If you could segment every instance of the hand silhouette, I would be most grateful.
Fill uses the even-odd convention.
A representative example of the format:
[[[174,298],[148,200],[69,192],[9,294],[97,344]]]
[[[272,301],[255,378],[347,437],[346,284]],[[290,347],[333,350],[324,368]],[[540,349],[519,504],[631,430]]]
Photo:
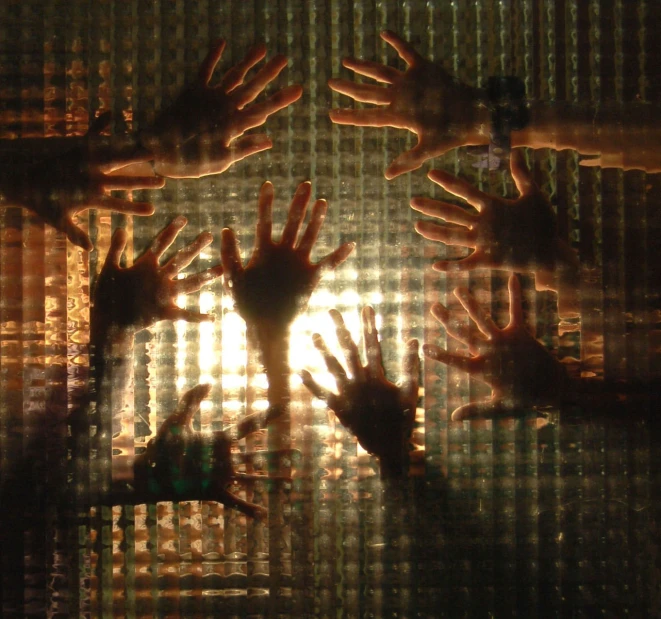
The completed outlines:
[[[429,178],[450,193],[467,201],[478,213],[471,212],[459,206],[423,197],[416,197],[411,200],[411,207],[424,214],[444,220],[449,226],[427,221],[417,221],[416,230],[425,238],[451,245],[470,248],[474,250],[469,256],[458,260],[440,260],[433,265],[436,270],[454,272],[482,268],[512,270],[516,272],[553,273],[558,263],[566,258],[565,243],[558,238],[556,217],[548,200],[534,182],[526,166],[521,150],[513,150],[511,156],[511,173],[521,197],[512,200],[488,195],[473,187],[468,183],[441,170],[431,170]]]
[[[159,429],[155,438],[150,440],[144,453],[136,457],[134,463],[134,499],[135,504],[143,502],[203,500],[220,502],[229,507],[235,508],[251,517],[260,519],[266,516],[266,508],[244,501],[227,490],[231,482],[237,479],[255,477],[238,475],[234,471],[231,452],[232,438],[229,432],[218,431],[207,437],[192,429],[192,417],[209,394],[212,386],[202,384],[195,387],[184,394],[176,411],[168,417]]]
[[[246,81],[247,73],[266,56],[266,47],[262,44],[253,47],[242,61],[227,72],[216,87],[210,85],[214,70],[226,46],[222,39],[212,47],[200,68],[198,79],[181,93],[175,103],[160,114],[152,128],[142,134],[141,141],[154,155],[154,167],[157,173],[172,178],[195,178],[223,172],[235,162],[271,147],[272,143],[266,134],[243,135],[246,131],[264,124],[269,116],[297,101],[303,92],[301,86],[295,85],[282,89],[260,103],[250,105],[287,64],[286,56],[278,55],[269,61],[250,79]]]
[[[381,127],[388,126],[411,131],[419,137],[415,147],[397,157],[386,170],[385,175],[388,179],[419,168],[426,161],[457,147],[481,142],[473,139],[479,113],[480,90],[458,82],[439,66],[425,59],[408,43],[390,31],[383,31],[380,37],[394,48],[407,65],[407,70],[402,71],[370,61],[346,58],[342,65],[358,74],[372,78],[387,85],[363,84],[343,79],[330,79],[329,86],[334,90],[359,102],[375,104],[382,107],[363,109],[338,109],[330,111],[330,117],[333,122],[347,125]]]
[[[510,320],[507,327],[500,329],[465,288],[456,288],[454,293],[478,329],[478,333],[452,323],[449,311],[439,302],[432,307],[432,315],[444,325],[449,336],[466,346],[471,356],[465,356],[449,353],[438,346],[425,344],[423,348],[425,356],[463,371],[492,387],[492,398],[484,402],[470,403],[456,409],[452,414],[452,420],[517,416],[525,414],[531,407],[553,405],[560,394],[565,392],[568,379],[565,369],[525,328],[522,308],[520,282],[513,274],[509,280],[510,310]]]
[[[365,307],[362,312],[363,336],[367,364],[362,365],[357,345],[353,340],[339,312],[330,309],[330,314],[336,326],[337,338],[344,352],[351,379],[338,360],[330,353],[319,333],[313,336],[315,345],[324,358],[328,369],[336,381],[338,394],[333,393],[320,386],[306,370],[302,372],[303,383],[317,397],[325,401],[344,426],[351,431],[365,450],[379,458],[383,476],[401,474],[408,455],[408,448],[414,421],[418,397],[418,385],[420,365],[417,340],[410,340],[407,345],[407,351],[404,361],[405,382],[400,388],[386,378],[382,363],[382,353],[375,322],[374,308]]]
[[[93,247],[90,238],[73,220],[73,215],[90,208],[95,208],[136,215],[151,215],[155,209],[150,203],[136,202],[107,195],[109,190],[130,190],[162,187],[165,180],[151,176],[146,177],[113,175],[116,171],[132,164],[151,160],[152,155],[136,153],[132,144],[113,143],[100,135],[110,124],[110,112],[97,118],[92,124],[82,145],[58,157],[50,158],[28,168],[23,182],[17,182],[7,192],[9,200],[32,211],[49,225],[64,233],[73,244],[90,251]]]
[[[297,314],[306,308],[310,296],[325,272],[333,269],[346,260],[356,243],[346,243],[314,264],[309,259],[327,211],[326,200],[317,200],[313,207],[311,218],[303,235],[298,239],[311,195],[311,185],[308,181],[299,185],[290,206],[288,217],[280,242],[272,241],[272,205],[274,194],[273,185],[266,181],[260,191],[255,247],[247,266],[242,265],[236,236],[231,229],[222,230],[221,257],[227,283],[235,302],[237,310],[247,324],[272,334],[285,334]]]
[[[222,274],[222,266],[217,266],[183,279],[175,279],[181,270],[188,266],[213,239],[208,232],[201,233],[194,242],[180,250],[162,266],[158,262],[188,221],[180,216],[167,226],[153,241],[150,248],[129,268],[122,268],[119,263],[127,241],[126,231],[118,228],[113,235],[109,251],[96,285],[94,296],[94,318],[105,326],[126,329],[136,332],[146,328],[161,320],[184,320],[195,322],[214,319],[213,317],[177,307],[175,300],[178,295],[196,291]]]

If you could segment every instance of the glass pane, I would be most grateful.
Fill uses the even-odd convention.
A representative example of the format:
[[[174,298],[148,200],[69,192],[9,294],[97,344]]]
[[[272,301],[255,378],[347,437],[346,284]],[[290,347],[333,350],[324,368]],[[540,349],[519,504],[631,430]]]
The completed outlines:
[[[479,616],[655,616],[658,612],[659,503],[655,416],[659,374],[659,139],[656,114],[661,86],[657,40],[661,7],[649,0],[387,1],[248,2],[136,0],[59,1],[5,0],[0,21],[0,450],[4,616],[174,617]],[[117,228],[127,231],[123,267],[131,267],[178,214],[188,221],[160,263],[207,231],[214,237],[189,266],[173,273],[173,283],[221,264],[221,229],[233,228],[246,263],[257,240],[259,190],[267,179],[274,184],[273,232],[279,240],[296,187],[310,179],[312,200],[327,199],[328,213],[311,256],[314,263],[349,241],[357,246],[343,263],[326,271],[288,333],[289,411],[269,425],[229,443],[235,476],[226,488],[265,513],[260,519],[185,489],[172,500],[112,500],[118,483],[134,482],[134,458],[156,467],[148,447],[187,391],[202,383],[211,388],[192,418],[192,429],[204,436],[210,468],[220,463],[211,439],[230,438],[247,415],[269,411],[267,362],[221,277],[188,294],[181,282],[173,297],[178,307],[215,316],[215,321],[163,320],[136,331],[122,365],[95,348],[89,308]],[[268,134],[273,146],[200,178],[168,178],[165,187],[112,193],[115,199],[153,203],[155,214],[143,217],[102,209],[79,209],[72,219],[94,245],[90,252],[65,239],[62,212],[40,212],[38,204],[59,204],[60,177],[96,118],[110,111],[109,136],[128,135],[147,149],[164,110],[190,85],[219,36],[227,40],[210,85],[230,90],[221,77],[261,41],[268,51],[250,77],[279,53],[289,62],[256,99],[223,113],[239,118],[296,83],[304,87],[301,99],[246,127],[247,135]],[[340,388],[312,337],[318,332],[342,365],[346,361],[329,310],[338,309],[354,341],[361,343],[361,308],[373,306],[386,375],[393,383],[406,379],[407,342],[412,338],[478,360],[491,339],[506,349],[511,306],[509,271],[520,271],[523,315],[532,344],[512,362],[499,352],[470,375],[460,360],[442,363],[420,353],[420,388],[407,447],[405,476],[388,479],[383,463],[356,439],[361,419],[345,423],[303,385],[303,369],[325,390]],[[166,132],[159,144],[178,139],[177,165],[190,150],[206,166],[227,144]],[[494,142],[509,134],[515,171],[518,152],[544,198],[526,200],[526,172],[513,179],[509,151]],[[496,323],[487,339],[467,314],[464,288]],[[205,108],[192,96],[179,124],[204,133]],[[142,286],[120,290],[112,303],[127,311],[151,292]],[[387,181],[388,166],[421,139],[409,169]],[[493,93],[491,77],[516,76],[523,96]],[[163,172],[157,158],[131,167],[133,177]],[[105,389],[98,376],[127,369],[120,389]],[[448,309],[450,334],[430,310],[439,301]],[[346,112],[330,117],[330,109],[380,111],[372,120]],[[505,413],[490,419],[488,403],[502,397]],[[548,265],[535,237],[554,242]],[[293,282],[272,280],[264,287],[274,294]],[[564,367],[576,395],[552,373]],[[91,206],[110,205],[99,187]],[[575,269],[565,282],[561,253]],[[464,270],[456,262],[473,254],[475,263]],[[478,419],[452,420],[457,408]],[[388,423],[380,418],[366,432],[377,432]],[[411,43],[403,49],[385,30]],[[576,311],[564,311],[576,292]],[[205,482],[181,477],[197,489]]]

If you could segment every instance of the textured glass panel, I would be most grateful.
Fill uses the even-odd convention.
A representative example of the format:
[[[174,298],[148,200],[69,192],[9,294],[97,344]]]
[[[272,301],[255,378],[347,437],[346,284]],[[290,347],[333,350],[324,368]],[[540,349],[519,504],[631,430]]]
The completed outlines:
[[[516,196],[510,173],[485,169],[486,147],[452,149],[413,172],[387,182],[383,172],[397,155],[416,144],[414,134],[394,129],[335,125],[327,111],[352,104],[327,87],[329,77],[353,78],[341,58],[360,57],[403,68],[378,32],[392,29],[462,82],[483,87],[490,76],[515,74],[524,81],[528,98],[586,106],[660,100],[660,6],[651,0],[314,1],[3,0],[0,20],[0,154],[5,171],[21,158],[60,152],[69,139],[84,135],[97,112],[112,111],[112,132],[140,132],[190,83],[214,39],[228,39],[217,73],[235,65],[257,40],[291,60],[266,94],[291,83],[305,86],[301,100],[269,118],[265,127],[275,147],[199,180],[170,180],[162,191],[133,191],[132,199],[154,202],[154,216],[132,218],[95,210],[76,216],[96,245],[85,253],[26,210],[0,206],[0,463],[4,497],[28,496],[26,503],[3,498],[2,616],[174,617],[655,616],[661,613],[659,467],[654,401],[641,399],[639,422],[567,421],[554,408],[541,420],[531,411],[522,419],[450,421],[453,409],[489,397],[488,387],[455,368],[424,359],[413,439],[418,450],[414,475],[402,482],[380,480],[378,462],[301,383],[298,374],[306,368],[328,389],[335,385],[310,337],[320,332],[334,353],[342,357],[328,309],[337,308],[358,341],[362,305],[374,306],[388,378],[399,379],[406,340],[414,337],[459,352],[461,348],[429,313],[438,300],[472,328],[452,290],[466,285],[501,327],[508,322],[507,273],[500,271],[435,272],[432,262],[466,256],[464,249],[426,241],[413,228],[420,217],[407,206],[414,195],[447,200],[449,195],[425,177],[430,169],[443,168],[490,194]],[[84,409],[90,379],[89,299],[117,226],[128,231],[127,265],[140,255],[158,232],[180,212],[189,219],[175,246],[179,248],[207,229],[215,236],[188,273],[218,265],[221,228],[236,230],[245,260],[254,244],[258,189],[267,178],[275,186],[274,230],[280,234],[295,187],[309,178],[314,198],[328,199],[329,211],[313,255],[316,260],[348,240],[358,247],[345,263],[324,278],[290,332],[291,416],[232,445],[236,470],[262,478],[232,487],[240,497],[267,508],[268,518],[261,523],[212,501],[103,506],[100,485],[142,452],[185,392],[200,382],[213,387],[192,425],[201,432],[220,431],[267,407],[267,382],[258,352],[247,342],[246,328],[220,280],[178,300],[181,307],[215,314],[214,323],[162,322],[136,336],[130,388],[120,414],[81,434],[73,412]],[[525,316],[532,333],[578,376],[648,382],[661,376],[660,174],[581,166],[576,151],[543,149],[526,152],[535,179],[557,211],[559,236],[578,252],[582,266],[581,320],[558,318],[555,294],[536,291],[532,276],[522,276]],[[57,502],[69,490],[72,505]]]

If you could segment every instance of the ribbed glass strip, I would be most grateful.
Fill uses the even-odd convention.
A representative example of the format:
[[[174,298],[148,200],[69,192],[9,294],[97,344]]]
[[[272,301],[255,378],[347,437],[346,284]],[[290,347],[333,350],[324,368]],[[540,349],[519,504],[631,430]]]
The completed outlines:
[[[507,272],[482,270],[443,274],[430,269],[434,260],[464,257],[469,250],[427,241],[413,230],[421,216],[407,205],[417,195],[464,205],[426,177],[428,170],[444,168],[487,193],[516,198],[509,170],[489,171],[485,148],[455,148],[425,163],[421,169],[387,182],[382,173],[395,157],[416,144],[416,135],[399,129],[334,125],[327,111],[354,105],[326,85],[331,77],[370,83],[342,66],[343,57],[370,59],[404,70],[404,64],[378,34],[389,28],[459,80],[483,87],[491,75],[518,75],[531,99],[570,104],[576,110],[658,101],[661,9],[650,0],[481,0],[268,2],[117,0],[7,0],[0,21],[0,158],[8,170],[27,138],[46,141],[83,136],[97,112],[112,111],[112,133],[139,132],[192,81],[213,40],[228,40],[213,80],[238,63],[256,41],[289,57],[289,65],[266,91],[267,96],[289,84],[304,84],[302,100],[270,117],[264,128],[275,146],[232,166],[222,174],[195,180],[169,180],[165,189],[120,195],[155,203],[153,217],[127,217],[103,211],[81,212],[75,219],[91,236],[96,249],[84,253],[28,211],[2,206],[0,213],[0,482],[7,497],[16,497],[17,478],[35,502],[3,503],[2,616],[170,617],[213,616],[281,617],[652,616],[658,613],[659,467],[654,429],[643,423],[567,422],[556,409],[514,420],[451,421],[453,409],[490,397],[486,385],[454,368],[423,358],[414,434],[414,474],[404,483],[380,480],[378,463],[302,384],[298,373],[305,368],[328,390],[336,387],[310,336],[320,332],[333,353],[344,360],[328,310],[338,308],[356,341],[361,339],[360,309],[374,307],[388,378],[400,380],[406,340],[414,337],[460,354],[464,350],[428,312],[436,300],[446,305],[462,328],[475,329],[452,290],[465,285],[502,328],[509,320]],[[192,274],[220,263],[220,229],[234,228],[246,262],[254,246],[258,190],[267,178],[275,184],[274,235],[279,238],[296,185],[310,179],[313,199],[327,198],[329,211],[312,256],[315,261],[348,240],[358,244],[348,261],[322,279],[290,335],[291,415],[231,446],[235,471],[265,479],[238,480],[229,489],[266,509],[269,517],[259,522],[213,501],[101,506],[97,490],[145,448],[187,390],[202,382],[213,386],[192,424],[201,433],[219,432],[268,407],[267,380],[261,360],[221,280],[176,300],[180,307],[215,315],[214,323],[161,322],[136,336],[128,392],[113,394],[116,417],[98,420],[84,402],[90,385],[89,299],[117,226],[130,233],[125,262],[131,265],[176,215],[189,219],[166,258],[208,229],[215,239],[183,273]],[[660,175],[583,166],[577,152],[542,149],[525,152],[535,180],[549,197],[558,217],[558,235],[579,253],[581,265],[581,319],[559,319],[555,293],[536,291],[532,276],[521,277],[527,323],[532,333],[579,377],[651,382],[661,376],[659,203]],[[90,434],[80,433],[81,419],[93,422]],[[641,397],[640,413],[654,405]]]

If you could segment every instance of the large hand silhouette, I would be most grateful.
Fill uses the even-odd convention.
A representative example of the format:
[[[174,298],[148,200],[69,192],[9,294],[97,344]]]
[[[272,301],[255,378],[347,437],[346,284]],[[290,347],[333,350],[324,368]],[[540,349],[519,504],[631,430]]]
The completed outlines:
[[[242,265],[236,237],[232,230],[224,229],[222,233],[221,257],[227,283],[239,313],[249,325],[273,334],[285,334],[298,313],[306,308],[310,296],[325,272],[332,270],[345,261],[354,247],[355,243],[345,243],[315,264],[310,261],[311,252],[316,242],[328,208],[325,200],[317,200],[313,207],[311,218],[303,235],[298,238],[306,213],[311,193],[311,185],[308,181],[299,185],[290,206],[288,218],[279,243],[272,240],[272,205],[274,194],[272,183],[266,182],[261,188],[259,198],[259,209],[255,245],[252,255],[246,266]]]
[[[170,415],[160,427],[155,438],[150,440],[144,453],[135,458],[134,465],[134,494],[132,499],[135,503],[146,502],[202,500],[217,501],[240,511],[253,518],[264,518],[267,512],[263,507],[244,501],[228,490],[228,486],[234,481],[242,479],[254,479],[254,476],[236,474],[232,462],[231,450],[233,438],[230,432],[218,431],[209,436],[193,431],[192,418],[210,392],[212,386],[202,384],[195,387],[184,394],[176,411]],[[235,438],[244,438],[240,435]]]
[[[107,257],[97,282],[94,295],[94,319],[106,326],[129,330],[134,333],[161,320],[186,320],[196,323],[213,317],[177,307],[175,302],[178,295],[196,291],[222,274],[222,266],[217,266],[183,279],[175,279],[181,270],[188,266],[213,239],[208,232],[201,233],[194,242],[180,250],[163,265],[159,264],[161,257],[174,241],[187,222],[185,218],[180,216],[171,223],[155,238],[150,247],[131,267],[123,268],[119,264],[127,241],[126,232],[122,229],[115,230]]]
[[[49,158],[28,168],[23,182],[14,182],[6,191],[9,200],[32,211],[47,223],[65,234],[72,243],[86,250],[91,250],[93,246],[88,234],[73,222],[73,216],[92,207],[132,215],[151,215],[155,209],[150,203],[136,202],[108,195],[107,191],[116,190],[156,189],[164,185],[164,179],[151,176],[125,176],[114,173],[129,165],[150,160],[152,156],[146,153],[137,153],[132,144],[113,141],[100,135],[108,128],[110,121],[110,112],[96,118],[82,144],[58,157]]]
[[[386,170],[385,175],[388,180],[421,167],[424,162],[457,147],[483,141],[473,139],[478,116],[482,110],[479,104],[481,94],[479,90],[454,80],[442,67],[425,59],[407,42],[392,32],[384,30],[381,34],[382,39],[394,48],[407,65],[407,69],[403,72],[394,68],[369,61],[348,58],[343,60],[343,65],[357,74],[372,78],[387,85],[363,84],[343,79],[330,79],[329,86],[335,91],[352,97],[355,101],[374,104],[381,107],[362,109],[337,109],[330,112],[330,119],[337,124],[378,127],[388,126],[408,130],[418,135],[418,142],[414,148],[399,155]]]
[[[286,56],[277,55],[269,61],[251,78],[246,80],[248,72],[266,56],[266,47],[262,44],[253,47],[242,61],[227,72],[216,86],[211,85],[213,73],[227,43],[222,40],[213,45],[200,68],[198,79],[181,93],[173,105],[160,114],[152,127],[141,135],[141,141],[155,156],[154,166],[157,173],[172,178],[195,178],[223,172],[235,162],[272,146],[271,140],[264,133],[244,135],[246,131],[264,124],[269,116],[297,101],[303,92],[301,86],[295,85],[284,88],[260,103],[252,104],[259,95],[279,74],[287,64]]]
[[[452,414],[452,420],[503,417],[523,415],[533,407],[553,405],[566,389],[568,378],[564,368],[526,329],[522,312],[520,282],[513,274],[509,281],[510,307],[510,321],[506,327],[500,329],[465,288],[457,288],[454,293],[478,329],[477,333],[453,323],[446,307],[437,302],[432,308],[432,315],[444,325],[449,336],[468,347],[470,356],[453,354],[435,345],[425,344],[423,349],[426,356],[463,371],[492,387],[492,398],[484,402],[472,402],[456,409]]]

